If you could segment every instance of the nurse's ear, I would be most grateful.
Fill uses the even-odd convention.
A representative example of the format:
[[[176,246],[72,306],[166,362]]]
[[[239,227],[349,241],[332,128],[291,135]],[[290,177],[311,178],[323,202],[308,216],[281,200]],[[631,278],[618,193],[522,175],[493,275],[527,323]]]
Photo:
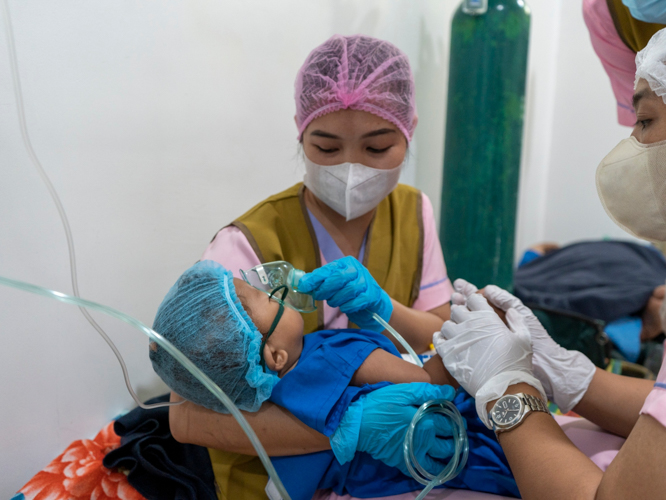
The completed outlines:
[[[275,372],[279,372],[287,365],[288,359],[288,354],[285,350],[276,348],[267,343],[264,348],[264,353],[263,353],[266,365],[269,369]]]

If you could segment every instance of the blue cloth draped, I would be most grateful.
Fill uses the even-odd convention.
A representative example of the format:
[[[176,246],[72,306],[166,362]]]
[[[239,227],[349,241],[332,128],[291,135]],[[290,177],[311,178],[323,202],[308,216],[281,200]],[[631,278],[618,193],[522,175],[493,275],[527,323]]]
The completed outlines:
[[[644,308],[654,289],[666,282],[666,259],[653,247],[625,241],[589,241],[566,246],[530,261],[517,269],[514,278],[514,294],[526,303],[576,313],[609,322],[638,313]]]
[[[364,330],[337,330],[316,332],[305,336],[303,351],[296,367],[286,374],[274,388],[271,401],[287,409],[309,426],[328,436],[334,432],[348,406],[363,394],[387,385],[383,383],[359,388],[349,386],[352,376],[374,349],[381,348],[395,355],[400,356],[391,342],[383,335]],[[317,489],[331,489],[340,495],[348,494],[361,499],[400,494],[421,489],[422,485],[401,473],[398,469],[388,466],[364,453],[358,453],[351,462],[340,465],[331,451],[288,457],[271,457],[275,468],[293,500],[309,500]],[[519,493],[505,456],[492,431],[486,428],[477,416],[473,398],[461,390],[453,401],[467,422],[470,452],[467,464],[459,476],[448,482],[446,486],[518,497]]]

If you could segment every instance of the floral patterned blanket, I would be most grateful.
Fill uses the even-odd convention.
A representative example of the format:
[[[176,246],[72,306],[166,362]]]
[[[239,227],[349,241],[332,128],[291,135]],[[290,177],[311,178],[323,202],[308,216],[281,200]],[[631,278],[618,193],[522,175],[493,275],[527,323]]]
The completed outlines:
[[[77,440],[69,445],[63,453],[53,460],[41,471],[36,474],[11,500],[117,500],[145,500],[130,484],[125,474],[105,468],[102,463],[105,455],[110,451],[120,446],[120,437],[115,433],[111,422],[92,439]]]

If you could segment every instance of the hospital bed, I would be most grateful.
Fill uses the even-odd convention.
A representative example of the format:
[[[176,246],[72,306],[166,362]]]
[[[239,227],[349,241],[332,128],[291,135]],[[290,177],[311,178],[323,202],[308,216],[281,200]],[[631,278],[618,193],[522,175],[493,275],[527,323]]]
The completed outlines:
[[[92,491],[103,492],[101,499],[141,500],[143,497],[130,486],[123,474],[116,471],[110,471],[102,466],[101,461],[106,451],[120,444],[120,439],[112,431],[112,425],[108,424],[93,440],[82,440],[74,442],[58,457],[29,481],[12,500],[29,500],[43,498],[90,499]],[[582,418],[567,416],[554,416],[567,435],[579,449],[594,461],[602,470],[606,469],[624,443],[624,439],[606,432],[590,422]],[[431,491],[425,500],[493,500],[510,498],[486,493],[451,489],[440,489]],[[347,495],[342,497],[327,491],[319,491],[312,500],[357,500]],[[399,495],[378,498],[378,500],[414,500],[419,491]],[[78,475],[79,481],[77,489],[75,466],[66,471],[67,465],[75,462],[79,463],[79,470],[87,471]],[[72,494],[70,490],[82,492],[80,496]]]

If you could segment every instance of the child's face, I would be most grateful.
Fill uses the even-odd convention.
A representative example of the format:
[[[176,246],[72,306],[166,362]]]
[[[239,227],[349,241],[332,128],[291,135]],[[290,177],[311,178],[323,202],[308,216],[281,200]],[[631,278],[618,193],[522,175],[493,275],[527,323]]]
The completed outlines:
[[[289,356],[285,366],[280,365],[276,371],[282,375],[297,361],[301,354],[303,342],[303,320],[300,313],[288,307],[284,307],[284,312],[274,331],[267,341],[267,346],[276,351],[283,351]],[[240,301],[248,315],[264,338],[279,311],[279,305],[277,301],[272,299],[265,293],[254,288],[239,278],[233,278],[234,286]],[[271,365],[270,360],[266,359],[267,365]]]

